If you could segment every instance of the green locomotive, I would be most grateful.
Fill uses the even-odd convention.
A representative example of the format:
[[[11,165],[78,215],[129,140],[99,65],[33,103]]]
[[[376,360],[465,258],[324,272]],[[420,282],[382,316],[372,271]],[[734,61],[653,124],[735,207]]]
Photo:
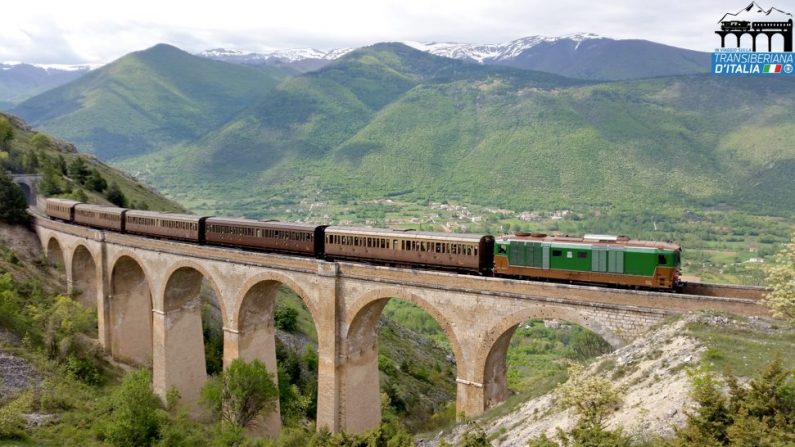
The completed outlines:
[[[522,233],[498,238],[494,243],[494,273],[499,276],[523,277],[660,289],[674,289],[680,286],[680,259],[681,247],[677,244],[631,240],[624,236],[586,235],[581,238]]]

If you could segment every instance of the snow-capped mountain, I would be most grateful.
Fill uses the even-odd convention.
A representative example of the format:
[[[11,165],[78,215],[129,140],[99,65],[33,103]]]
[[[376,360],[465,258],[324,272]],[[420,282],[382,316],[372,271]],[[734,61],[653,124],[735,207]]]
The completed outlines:
[[[749,5],[735,13],[726,13],[719,22],[728,20],[747,21],[759,21],[784,22],[793,19],[793,15],[774,7],[771,7],[766,9],[753,1]]]
[[[439,56],[475,62],[483,64],[504,62],[516,57],[536,45],[561,41],[570,41],[578,44],[583,41],[603,38],[591,33],[579,33],[558,37],[536,36],[525,37],[504,43],[492,44],[476,44],[443,42],[425,43],[413,41],[400,42],[413,48]],[[353,50],[349,48],[324,51],[310,48],[288,49],[276,49],[258,53],[233,49],[217,48],[198,53],[197,55],[227,62],[257,65],[284,65],[291,66],[302,65],[306,68],[317,68],[341,57]]]
[[[510,59],[539,44],[566,40],[578,43],[586,40],[603,38],[595,34],[589,33],[579,33],[559,37],[533,36],[517,39],[506,43],[492,44],[477,44],[444,42],[424,43],[413,41],[400,42],[413,48],[439,56],[483,63]],[[350,52],[353,48],[337,49],[324,51],[310,48],[286,49],[276,49],[257,53],[234,49],[216,48],[198,53],[199,56],[235,63],[254,64],[283,63],[289,64],[307,60],[313,60],[332,61]]]
[[[440,56],[489,65],[502,65],[523,69],[543,71],[581,79],[598,80],[615,80],[659,76],[702,73],[709,64],[709,54],[664,45],[644,40],[617,40],[590,33],[577,33],[558,37],[540,36],[528,36],[505,43],[487,44],[476,44],[445,42],[424,43],[412,41],[400,42],[418,50]],[[348,53],[351,49],[325,51],[313,49],[274,50],[266,53],[253,53],[236,50],[216,49],[203,52],[198,55],[230,62],[263,65],[283,65],[302,71],[315,70]]]
[[[334,60],[353,50],[351,49],[337,49],[328,51],[324,51],[310,48],[288,49],[276,49],[264,51],[259,53],[243,51],[234,49],[216,48],[198,53],[197,55],[213,59],[236,63],[251,64],[263,64],[271,62],[282,63],[293,63],[305,60]]]
[[[492,44],[432,43],[428,44],[408,41],[403,43],[416,49],[439,56],[472,61],[480,63],[496,63],[500,61],[506,61],[517,57],[526,51],[542,43],[551,43],[561,41],[571,41],[577,44],[587,40],[598,39],[603,39],[603,37],[590,33],[580,33],[557,37],[537,36],[524,37],[506,43]]]

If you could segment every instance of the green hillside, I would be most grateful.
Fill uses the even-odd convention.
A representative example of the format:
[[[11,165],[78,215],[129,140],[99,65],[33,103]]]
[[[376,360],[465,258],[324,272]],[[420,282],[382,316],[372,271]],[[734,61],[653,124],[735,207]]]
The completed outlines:
[[[268,94],[264,100],[200,140],[119,164],[192,208],[208,212],[262,216],[276,208],[327,201],[365,200],[392,197],[411,202],[452,201],[517,209],[549,209],[585,205],[705,207],[727,203],[739,209],[777,213],[795,209],[792,172],[795,165],[795,146],[786,142],[795,122],[788,111],[795,105],[795,85],[788,79],[720,78],[702,75],[596,84],[584,84],[547,74],[479,66],[435,57],[395,44],[384,44],[358,51],[319,71],[288,79]]]
[[[13,111],[35,125],[69,140],[107,160],[127,158],[181,142],[194,140],[209,130],[217,128],[237,112],[258,100],[282,78],[286,76],[286,72],[278,69],[260,69],[214,61],[194,56],[168,45],[161,44],[143,51],[132,53],[75,81],[30,99],[16,107]]]
[[[109,166],[89,155],[79,153],[74,145],[33,130],[23,121],[11,115],[0,113],[0,134],[4,135],[11,129],[11,138],[4,143],[0,143],[0,170],[6,170],[12,173],[41,174],[42,178],[38,183],[39,194],[47,196],[59,196],[87,202],[107,205],[111,203],[108,198],[112,185],[116,185],[127,203],[130,207],[164,211],[184,211],[183,207],[116,169]],[[83,165],[81,170],[74,168]]]

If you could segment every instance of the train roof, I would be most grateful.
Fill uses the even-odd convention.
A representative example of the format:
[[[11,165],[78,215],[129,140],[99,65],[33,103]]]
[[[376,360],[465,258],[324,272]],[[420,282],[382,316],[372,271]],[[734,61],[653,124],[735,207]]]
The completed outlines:
[[[166,219],[184,221],[197,222],[205,217],[195,215],[175,213],[170,213],[153,211],[137,210],[129,209],[126,214],[127,217],[144,217]]]
[[[633,240],[625,236],[599,235],[586,235],[582,237],[574,237],[566,235],[548,235],[540,233],[518,233],[518,234],[502,236],[497,239],[499,241],[505,241],[518,240],[530,242],[544,242],[549,243],[572,244],[611,247],[636,248],[648,248],[677,251],[682,249],[680,245],[668,242]]]
[[[116,207],[110,207],[99,205],[83,203],[79,203],[75,206],[81,209],[90,209],[96,211],[106,212],[110,212],[119,214],[122,212],[127,210],[126,208]]]
[[[271,229],[275,228],[279,229],[303,231],[313,231],[321,225],[276,221],[260,221],[251,219],[239,218],[215,217],[209,217],[206,221],[207,224],[217,224],[240,225],[244,225],[259,228],[266,228]]]
[[[59,204],[68,206],[72,206],[80,204],[84,204],[84,202],[77,201],[68,199],[56,198],[46,198],[47,202],[54,202]]]
[[[436,240],[451,242],[464,242],[469,243],[478,242],[482,239],[490,236],[486,235],[459,233],[427,232],[408,230],[388,229],[364,227],[336,226],[330,226],[326,229],[326,233],[353,235],[390,238],[396,237],[413,239]]]

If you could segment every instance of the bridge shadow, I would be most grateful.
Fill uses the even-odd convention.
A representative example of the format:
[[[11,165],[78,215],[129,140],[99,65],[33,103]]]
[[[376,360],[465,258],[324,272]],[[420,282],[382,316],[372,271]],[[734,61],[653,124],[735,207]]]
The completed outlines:
[[[72,296],[81,304],[88,309],[97,310],[97,297],[99,281],[97,279],[97,266],[93,256],[85,246],[81,244],[76,247],[73,253],[71,265],[72,291]]]

